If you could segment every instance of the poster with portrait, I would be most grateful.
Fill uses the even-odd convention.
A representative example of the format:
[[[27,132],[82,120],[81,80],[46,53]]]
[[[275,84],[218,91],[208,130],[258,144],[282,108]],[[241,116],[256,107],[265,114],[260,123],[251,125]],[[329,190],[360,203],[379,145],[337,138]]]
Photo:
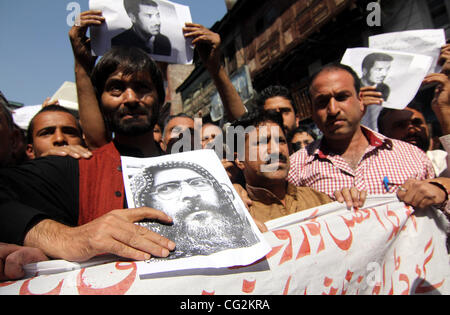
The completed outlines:
[[[101,56],[114,46],[133,46],[141,48],[149,54],[157,61],[175,64],[191,64],[193,59],[193,48],[190,40],[185,39],[182,30],[186,22],[192,22],[190,7],[163,0],[122,0],[118,1],[98,0],[89,0],[90,10],[101,10],[106,22],[101,27],[91,27],[92,49],[94,55]]]
[[[249,68],[245,65],[233,74],[230,79],[232,83],[242,100],[244,104],[249,101],[254,94],[254,92],[251,78]],[[222,119],[224,115],[224,108],[220,96],[218,92],[215,92],[211,99],[211,115],[212,121],[216,122]]]
[[[127,199],[129,208],[150,207],[164,212],[174,219],[173,225],[167,225],[152,221],[137,223],[175,242],[177,247],[168,258],[155,258],[139,264],[139,273],[142,277],[153,274],[184,270],[220,268],[249,265],[262,258],[269,252],[270,248],[259,231],[238,194],[234,189],[220,161],[213,150],[201,150],[146,159],[122,157],[123,174]]]
[[[378,50],[367,48],[355,48],[347,50],[342,59],[341,63],[349,66],[357,73],[361,80],[363,87],[368,86],[376,86],[378,91],[382,93],[382,97],[384,101],[382,106],[394,109],[403,109],[412,101],[420,87],[428,71],[432,61],[431,57],[423,55],[394,51]]]
[[[382,93],[382,97],[383,101],[382,106],[368,106],[366,113],[362,120],[362,124],[376,131],[377,131],[377,119],[383,107],[403,110],[413,100],[430,68],[432,61],[432,57],[424,55],[407,53],[395,51],[381,50],[366,48],[353,48],[346,51],[341,61],[342,64],[349,66],[355,71],[361,80],[362,87],[371,86],[376,86],[377,91]]]

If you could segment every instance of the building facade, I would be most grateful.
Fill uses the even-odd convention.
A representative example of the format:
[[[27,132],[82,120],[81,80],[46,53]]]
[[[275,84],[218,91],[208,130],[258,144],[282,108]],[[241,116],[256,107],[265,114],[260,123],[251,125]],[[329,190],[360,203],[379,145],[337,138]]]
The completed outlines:
[[[223,19],[215,24],[212,29],[221,35],[222,41],[223,62],[231,78],[240,74],[241,81],[246,80],[244,88],[237,86],[245,102],[250,102],[252,95],[270,85],[278,84],[288,87],[292,92],[301,120],[311,117],[310,101],[308,91],[308,77],[323,65],[340,60],[347,48],[358,47],[367,47],[368,37],[376,34],[416,29],[443,28],[449,33],[450,17],[450,0],[386,0],[375,2],[380,8],[380,25],[371,25],[368,21],[374,1],[360,0],[281,0],[275,1],[263,0],[258,1],[240,0],[227,2],[228,12]],[[208,74],[202,65],[197,62],[194,71],[176,90],[181,96],[183,111],[193,116],[200,115],[215,122],[220,120],[214,99],[216,90]],[[244,79],[242,73],[246,74]]]

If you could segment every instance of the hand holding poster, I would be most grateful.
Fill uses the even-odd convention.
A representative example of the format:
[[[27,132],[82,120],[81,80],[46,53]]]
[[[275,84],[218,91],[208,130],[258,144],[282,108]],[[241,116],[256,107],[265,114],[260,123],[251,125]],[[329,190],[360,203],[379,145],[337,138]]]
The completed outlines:
[[[90,10],[101,10],[106,23],[99,27],[91,28],[92,48],[94,55],[100,56],[107,52],[112,46],[135,46],[140,48],[147,52],[157,61],[182,64],[188,64],[192,63],[193,57],[193,49],[188,41],[186,41],[182,30],[185,24],[192,21],[189,7],[162,0],[123,0],[119,1],[97,0],[90,0]]]

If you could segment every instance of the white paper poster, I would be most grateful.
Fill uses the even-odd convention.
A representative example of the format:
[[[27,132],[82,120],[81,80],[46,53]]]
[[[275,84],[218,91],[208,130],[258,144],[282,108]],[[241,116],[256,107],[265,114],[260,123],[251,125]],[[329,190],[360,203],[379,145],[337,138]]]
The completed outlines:
[[[400,32],[388,33],[369,37],[369,48],[405,52],[413,52],[417,54],[427,55],[433,58],[430,68],[428,73],[438,73],[442,70],[438,63],[439,56],[442,47],[446,45],[446,40],[445,31],[442,29],[430,29],[426,30],[416,30]]]
[[[101,10],[106,22],[100,27],[91,27],[92,49],[94,54],[101,57],[113,46],[133,46],[141,48],[149,54],[157,61],[178,64],[191,64],[193,59],[193,49],[190,42],[185,39],[182,30],[186,23],[192,21],[189,7],[164,0],[122,0],[118,1],[100,0],[90,0],[90,10]]]
[[[387,108],[398,109],[404,109],[415,97],[421,85],[423,80],[427,74],[432,62],[432,58],[428,56],[394,51],[378,50],[367,48],[355,48],[348,49],[342,59],[341,63],[350,66],[358,75],[361,78],[362,86],[377,86],[377,90],[382,93],[383,102],[382,106]]]
[[[201,150],[185,153],[168,155],[156,158],[141,159],[122,157],[122,163],[127,199],[129,208],[150,207],[164,212],[174,219],[173,225],[165,225],[155,222],[143,222],[139,224],[175,242],[178,248],[166,259],[153,259],[144,263],[139,263],[139,272],[140,276],[169,271],[202,268],[218,268],[252,264],[266,255],[270,248],[263,238],[242,201],[234,189],[219,159],[213,150]]]

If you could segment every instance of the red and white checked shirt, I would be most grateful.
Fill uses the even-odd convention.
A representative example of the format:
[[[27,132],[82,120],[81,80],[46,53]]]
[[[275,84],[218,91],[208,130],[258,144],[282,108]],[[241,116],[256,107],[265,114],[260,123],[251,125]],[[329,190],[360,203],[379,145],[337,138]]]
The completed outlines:
[[[369,145],[356,170],[352,169],[346,161],[338,155],[325,155],[320,148],[323,142],[319,141],[296,153],[291,156],[291,166],[288,178],[289,183],[299,186],[306,186],[327,194],[333,198],[335,191],[354,187],[371,195],[377,195],[397,192],[398,187],[392,185],[387,192],[383,180],[386,175],[391,183],[401,185],[411,178],[421,180],[435,178],[433,166],[426,154],[418,148],[410,144],[401,141],[390,139],[365,127],[361,127],[369,141]]]

